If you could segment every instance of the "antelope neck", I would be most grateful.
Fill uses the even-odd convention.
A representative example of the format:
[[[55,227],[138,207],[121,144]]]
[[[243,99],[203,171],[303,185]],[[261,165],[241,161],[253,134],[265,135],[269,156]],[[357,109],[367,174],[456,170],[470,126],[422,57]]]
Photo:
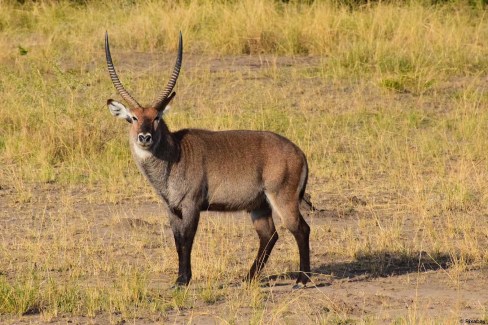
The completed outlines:
[[[179,155],[180,151],[179,144],[170,133],[165,133],[162,137],[160,141],[154,145],[154,147],[149,150],[145,150],[138,148],[136,143],[132,143],[135,160],[140,170],[159,195],[163,198],[165,202],[168,202],[168,178],[173,165],[179,161]]]

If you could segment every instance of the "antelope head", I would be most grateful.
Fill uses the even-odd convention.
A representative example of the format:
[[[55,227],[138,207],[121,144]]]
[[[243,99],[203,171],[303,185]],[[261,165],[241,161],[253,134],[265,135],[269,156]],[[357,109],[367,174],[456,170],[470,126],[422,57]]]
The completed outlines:
[[[177,59],[170,79],[164,90],[156,99],[152,104],[144,107],[139,104],[129,93],[123,86],[119,79],[113,64],[109,47],[108,32],[105,36],[105,51],[108,70],[112,81],[117,91],[129,106],[129,108],[114,100],[110,99],[107,101],[107,105],[113,116],[125,120],[131,124],[129,133],[132,141],[139,149],[145,150],[149,150],[154,146],[158,144],[161,138],[161,134],[160,130],[167,130],[166,126],[162,120],[162,116],[171,101],[176,94],[173,90],[177,80],[180,70],[182,61],[182,36],[180,31]]]

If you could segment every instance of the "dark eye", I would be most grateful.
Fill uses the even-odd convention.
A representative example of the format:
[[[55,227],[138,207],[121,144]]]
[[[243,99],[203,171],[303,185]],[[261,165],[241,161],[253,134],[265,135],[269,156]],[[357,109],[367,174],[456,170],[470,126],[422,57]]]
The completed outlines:
[[[132,116],[132,120],[134,121],[138,121],[138,119],[134,116]]]

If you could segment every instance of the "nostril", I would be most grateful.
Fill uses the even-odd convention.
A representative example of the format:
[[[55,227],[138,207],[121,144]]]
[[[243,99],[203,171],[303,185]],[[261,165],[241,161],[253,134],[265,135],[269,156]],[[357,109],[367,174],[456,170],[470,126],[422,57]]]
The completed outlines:
[[[138,141],[143,144],[145,144],[151,142],[151,138],[152,138],[150,134],[142,134],[142,133],[138,135]]]

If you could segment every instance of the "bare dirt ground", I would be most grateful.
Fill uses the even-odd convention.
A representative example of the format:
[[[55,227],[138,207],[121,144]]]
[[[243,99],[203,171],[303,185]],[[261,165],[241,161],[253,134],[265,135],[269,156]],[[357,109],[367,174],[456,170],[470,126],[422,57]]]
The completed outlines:
[[[292,312],[285,322],[292,323],[313,323],[319,321],[310,311],[320,312],[332,310],[339,315],[346,315],[346,322],[354,323],[359,320],[370,320],[374,323],[388,323],[400,319],[414,322],[455,317],[461,314],[460,322],[464,319],[485,322],[483,311],[488,304],[488,271],[484,269],[465,270],[454,281],[450,272],[451,256],[441,254],[433,258],[422,252],[404,256],[386,251],[350,259],[329,254],[328,247],[311,236],[313,281],[306,289],[291,291],[294,279],[288,275],[268,276],[262,280],[261,289],[269,297],[265,307],[269,309],[295,296],[298,301],[297,308],[306,305],[306,315]],[[116,203],[89,203],[86,189],[66,191],[56,186],[43,186],[34,189],[34,199],[27,203],[19,203],[13,190],[5,187],[0,191],[0,230],[4,247],[17,251],[18,242],[39,228],[39,211],[53,215],[63,213],[68,195],[73,215],[66,232],[76,228],[75,236],[85,236],[88,231],[92,241],[106,241],[108,235],[121,241],[131,236],[142,236],[157,243],[162,235],[170,246],[172,237],[161,205],[152,198],[127,200]],[[211,305],[197,301],[192,307],[169,311],[164,317],[142,316],[131,320],[100,314],[93,317],[83,317],[63,315],[46,319],[38,314],[9,318],[3,317],[4,321],[14,324],[45,322],[57,324],[72,323],[104,324],[108,322],[159,323],[179,323],[203,324],[228,323],[219,316],[227,301],[218,301]],[[329,210],[311,213],[307,213],[306,220],[316,230],[326,230],[332,238],[347,229],[357,230],[359,218],[363,218],[359,209],[345,215],[341,212]],[[241,213],[215,216],[203,213],[202,224],[209,218],[235,223],[238,227],[251,228],[249,219]],[[169,288],[176,272],[176,265],[170,274],[161,274],[159,279],[154,279],[153,285]],[[13,278],[15,274],[9,274],[7,265],[26,262],[20,253],[15,260],[2,260],[4,269],[0,271],[8,278]],[[253,311],[244,309],[240,310],[239,323],[248,323]],[[278,243],[271,258],[279,265],[283,252]],[[230,279],[221,286],[233,286],[235,290],[243,290],[238,286],[239,279]],[[144,219],[148,216],[160,215],[160,223]],[[157,246],[145,248],[149,254],[157,254]],[[352,203],[362,207],[366,203],[355,197]],[[46,230],[51,238],[44,242],[55,241],[52,231]],[[270,322],[282,323],[283,319],[270,319]],[[252,260],[237,261],[248,266]],[[198,287],[204,285],[196,281],[191,285]],[[132,253],[122,249],[121,255]],[[56,232],[65,232],[62,225]],[[281,235],[285,229],[279,229]],[[113,215],[118,216],[114,222]]]

